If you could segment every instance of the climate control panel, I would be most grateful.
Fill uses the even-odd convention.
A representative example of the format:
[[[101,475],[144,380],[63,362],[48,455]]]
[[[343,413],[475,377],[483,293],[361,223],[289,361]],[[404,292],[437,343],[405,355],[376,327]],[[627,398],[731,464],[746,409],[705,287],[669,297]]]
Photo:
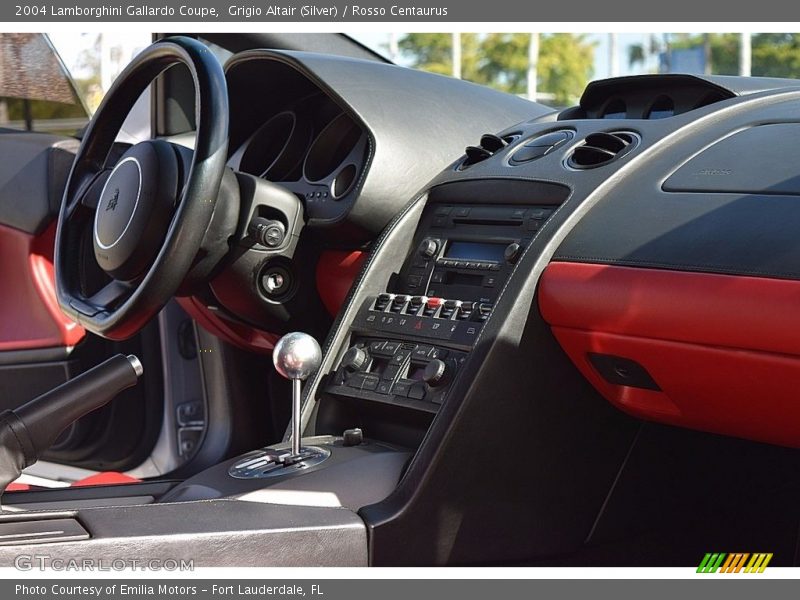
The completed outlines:
[[[346,352],[326,389],[327,393],[359,399],[377,401],[435,412],[442,401],[447,384],[451,381],[466,357],[466,353],[437,345],[390,339],[366,337],[357,337]]]

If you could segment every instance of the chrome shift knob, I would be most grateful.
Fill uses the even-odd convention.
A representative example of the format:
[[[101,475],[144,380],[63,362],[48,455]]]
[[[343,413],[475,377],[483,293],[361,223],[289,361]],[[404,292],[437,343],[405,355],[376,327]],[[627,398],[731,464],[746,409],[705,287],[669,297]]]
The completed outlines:
[[[292,415],[290,423],[292,456],[298,457],[301,452],[301,431],[302,427],[301,418],[301,382],[305,380],[320,367],[322,357],[320,346],[312,336],[301,332],[293,332],[283,336],[278,342],[273,351],[273,363],[279,374],[292,381]]]
[[[273,350],[273,363],[278,373],[291,381],[292,403],[291,418],[289,424],[290,437],[287,452],[287,444],[272,446],[246,454],[230,466],[228,473],[233,477],[241,479],[281,476],[290,473],[300,473],[312,466],[316,466],[331,456],[331,451],[323,447],[311,446],[302,447],[302,382],[319,369],[322,361],[322,353],[319,345],[313,337],[301,332],[292,332],[284,336],[278,341]]]
[[[318,369],[321,363],[322,356],[319,344],[312,336],[301,332],[293,332],[285,335],[279,340],[273,351],[273,364],[280,375],[291,380],[305,380]]]

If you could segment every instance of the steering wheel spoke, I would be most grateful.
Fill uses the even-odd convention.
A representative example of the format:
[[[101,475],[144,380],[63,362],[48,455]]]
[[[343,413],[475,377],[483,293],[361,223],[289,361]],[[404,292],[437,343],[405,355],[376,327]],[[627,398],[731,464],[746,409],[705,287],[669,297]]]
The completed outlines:
[[[76,185],[75,190],[68,199],[68,203],[65,209],[65,217],[68,219],[76,219],[87,216],[95,211],[98,205],[103,187],[111,171],[110,169],[101,169],[95,170],[85,171]]]
[[[106,311],[113,309],[119,306],[125,298],[129,296],[135,288],[133,284],[116,280],[112,280],[86,300],[88,304]]]

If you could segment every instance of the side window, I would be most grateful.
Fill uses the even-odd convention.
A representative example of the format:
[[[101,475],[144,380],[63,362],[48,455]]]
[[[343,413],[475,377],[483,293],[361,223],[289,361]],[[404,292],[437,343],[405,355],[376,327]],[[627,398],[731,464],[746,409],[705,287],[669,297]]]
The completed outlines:
[[[85,126],[115,79],[135,55],[150,44],[151,34],[139,31],[112,35],[93,33],[63,32],[50,34],[32,33],[0,33],[0,129],[9,129],[42,132],[73,136]],[[142,94],[125,123],[118,139],[127,142],[135,142],[150,136],[150,89]]]
[[[112,33],[63,31],[46,34],[48,39],[56,51],[69,74],[73,86],[90,116],[95,112],[114,81],[134,57],[151,43],[153,36],[147,31],[134,28],[129,31],[123,31]],[[151,133],[150,104],[150,88],[148,88],[137,101],[126,120],[117,141],[133,143],[149,138]]]
[[[60,59],[45,35],[26,33],[1,33],[0,38],[0,128],[46,132],[72,136],[88,122],[88,113]]]

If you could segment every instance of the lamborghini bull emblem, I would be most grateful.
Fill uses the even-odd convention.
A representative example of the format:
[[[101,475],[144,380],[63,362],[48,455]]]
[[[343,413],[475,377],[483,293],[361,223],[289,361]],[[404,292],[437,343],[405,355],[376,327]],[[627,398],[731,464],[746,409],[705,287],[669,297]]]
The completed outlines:
[[[105,211],[110,211],[108,210],[114,211],[117,206],[120,192],[119,188],[116,188],[106,206]]]

